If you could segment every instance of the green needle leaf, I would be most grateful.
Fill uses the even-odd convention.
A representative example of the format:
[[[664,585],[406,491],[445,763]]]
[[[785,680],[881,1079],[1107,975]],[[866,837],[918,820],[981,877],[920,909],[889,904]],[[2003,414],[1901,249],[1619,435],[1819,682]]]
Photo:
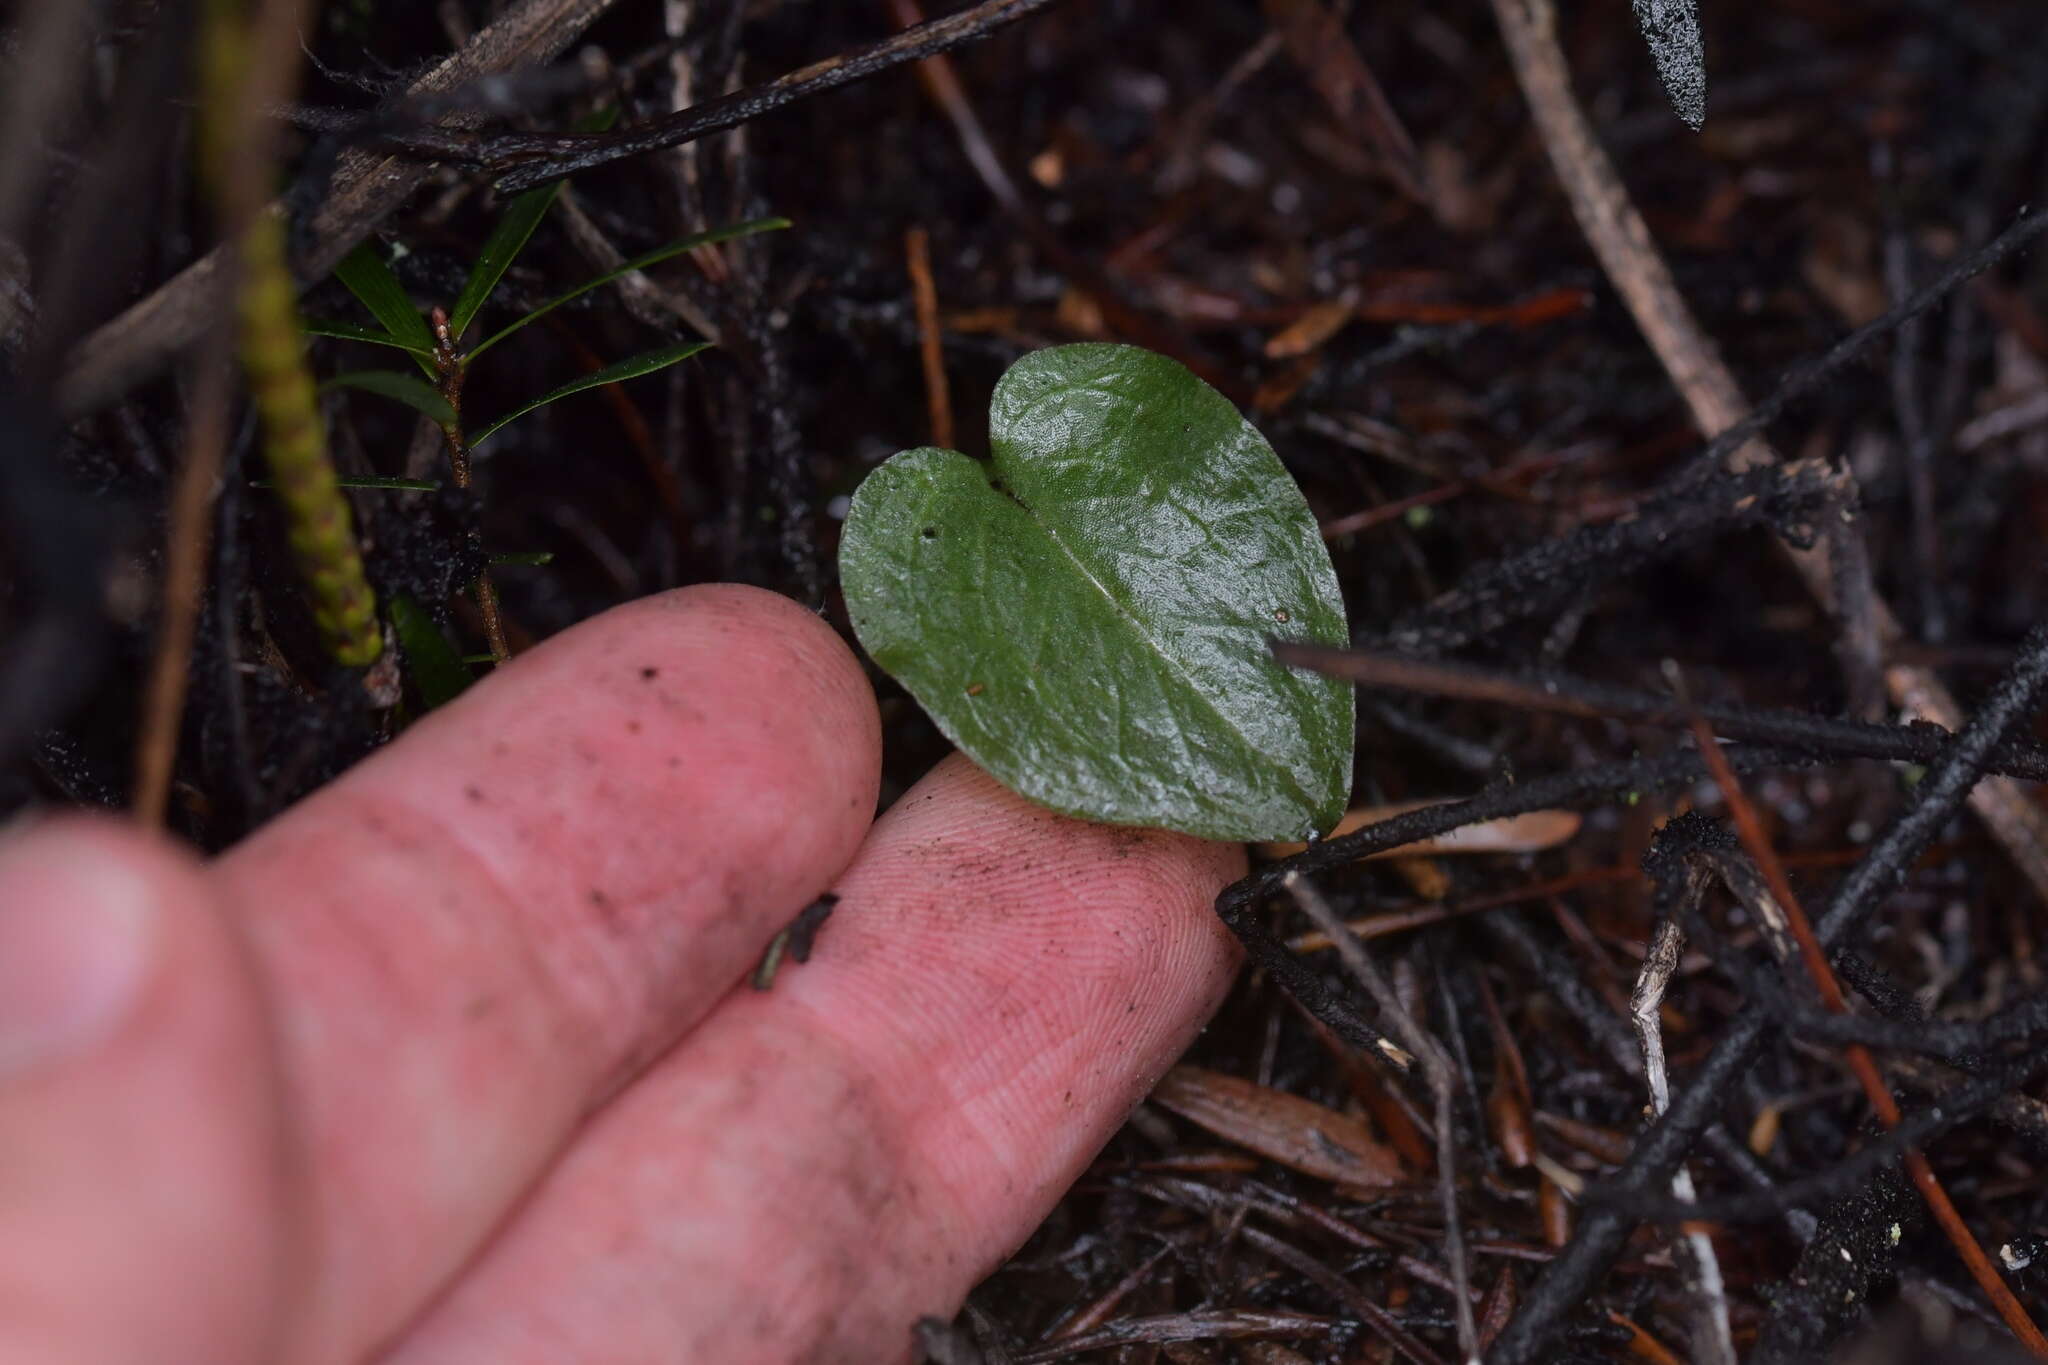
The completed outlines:
[[[997,385],[991,408],[991,463],[930,447],[900,453],[875,470],[855,493],[842,536],[840,572],[857,634],[873,658],[913,694],[949,738],[995,777],[1029,798],[1067,814],[1229,840],[1295,838],[1335,826],[1349,793],[1354,725],[1350,685],[1283,668],[1269,656],[1268,637],[1341,643],[1349,638],[1334,572],[1307,504],[1266,441],[1227,400],[1174,361],[1132,347],[1089,343],[1041,351],[1019,360]]]
[[[566,181],[560,180],[516,196],[497,222],[476,259],[462,291],[449,315],[450,337],[458,340],[553,204]]]
[[[344,476],[337,479],[337,486],[347,489],[436,492],[441,486],[440,482],[399,477],[369,476]]]
[[[458,341],[559,195],[566,181],[558,181],[515,196],[499,219],[472,267],[462,292],[450,312],[450,337]],[[613,105],[577,122],[578,131],[595,132],[609,128],[621,111]]]
[[[407,491],[437,491],[441,485],[436,482],[396,477],[374,476],[337,476],[335,483],[338,488],[352,490]],[[272,488],[277,487],[275,481],[270,479],[251,480],[251,487]]]
[[[547,301],[513,321],[472,348],[465,358],[465,365],[520,329],[559,307],[603,285],[699,247],[789,227],[790,220],[770,217],[740,223],[683,238],[634,258],[617,267]]]
[[[458,696],[474,679],[474,674],[428,613],[413,597],[399,592],[391,596],[388,611],[407,668],[424,709],[433,710]]]
[[[359,244],[336,268],[335,275],[384,327],[396,343],[413,354],[429,377],[435,375],[431,357],[435,350],[435,338],[426,321],[371,240]]]
[[[356,341],[402,349],[430,359],[433,353],[431,349],[421,350],[400,341],[382,329],[340,321],[321,320],[304,323],[303,330],[310,335]]]
[[[414,375],[399,371],[372,370],[345,373],[332,377],[321,386],[323,390],[346,388],[373,393],[404,403],[445,427],[455,425],[457,416],[447,399],[433,386]]]
[[[539,408],[565,397],[594,388],[642,376],[666,368],[709,348],[710,342],[694,341],[663,348],[627,358],[558,387],[509,412],[473,435],[469,445],[474,449],[511,422]]]

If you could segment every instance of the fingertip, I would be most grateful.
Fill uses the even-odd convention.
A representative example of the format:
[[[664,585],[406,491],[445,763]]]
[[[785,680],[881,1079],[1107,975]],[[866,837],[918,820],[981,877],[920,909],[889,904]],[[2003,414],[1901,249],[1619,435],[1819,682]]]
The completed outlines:
[[[656,630],[674,621],[693,634],[707,629],[720,635],[734,651],[732,674],[755,687],[775,680],[804,679],[809,692],[807,700],[841,742],[861,749],[879,766],[881,734],[875,699],[860,662],[842,638],[821,616],[782,594],[745,584],[715,583],[688,586],[656,594],[614,610],[597,620],[627,636],[639,628],[643,617]]]
[[[1055,814],[1009,791],[960,755],[938,764],[880,823],[841,884],[846,923],[830,925],[816,960],[792,976],[787,999],[758,1007],[764,1034],[807,1027],[830,1032],[839,1054],[894,1100],[874,1142],[918,1196],[905,1200],[953,1239],[947,1270],[923,1285],[891,1286],[899,1312],[948,1314],[972,1283],[1020,1245],[1212,1016],[1236,978],[1240,949],[1212,909],[1217,892],[1244,872],[1243,848],[1168,831],[1102,825]]]
[[[704,993],[725,987],[784,917],[815,896],[855,853],[873,815],[880,777],[880,723],[872,692],[854,656],[826,623],[785,597],[752,587],[709,584],[656,594],[589,619],[521,656],[231,852],[221,866],[250,905],[258,945],[278,958],[351,955],[329,941],[339,924],[355,937],[355,954],[386,937],[404,954],[382,988],[446,1003],[489,961],[476,936],[519,947],[546,978],[536,983],[590,1017],[606,1040],[656,1033],[708,1004]],[[390,919],[388,907],[434,905],[451,930],[445,952],[415,915]],[[257,910],[282,885],[297,891],[290,904]],[[383,1003],[406,1012],[421,1002],[394,998]]]
[[[831,969],[793,981],[792,1000],[829,995],[829,1017],[856,1033],[861,1050],[874,1057],[894,1037],[899,1065],[911,1066],[917,1037],[944,1040],[923,1062],[976,1105],[981,1132],[1007,1134],[1002,1151],[974,1153],[975,1161],[1035,1172],[1041,1185],[1060,1186],[1095,1152],[1220,1003],[1235,976],[1239,947],[1213,911],[1214,896],[1245,869],[1243,848],[1170,831],[1106,825],[1059,816],[1009,791],[961,755],[939,763],[880,823],[842,884],[845,907],[872,904],[874,913],[849,915],[831,945]],[[1048,1087],[1044,1075],[1063,1068],[1072,1085]],[[961,1176],[969,1189],[984,1177],[980,1167]]]
[[[863,834],[879,787],[880,719],[871,687],[851,650],[824,620],[785,596],[747,585],[709,583],[653,594],[589,619],[517,659],[420,725],[395,749],[417,770],[449,764],[473,778],[494,758],[510,760],[507,777],[535,776],[564,763],[563,745],[542,743],[551,735],[572,736],[569,762],[604,763],[610,774],[640,788],[596,792],[593,816],[615,822],[631,796],[657,815],[666,799],[776,784],[792,802],[828,793],[860,807],[853,840]],[[519,788],[508,783],[505,793],[517,815]]]
[[[17,831],[0,842],[0,1084],[34,1084],[43,1073],[85,1058],[135,1028],[134,1018],[195,971],[211,974],[234,952],[216,915],[201,864],[192,851],[121,821],[96,815],[64,814]]]
[[[204,865],[197,853],[171,839],[145,830],[130,821],[98,813],[66,812],[29,818],[0,832],[0,875],[9,878],[86,877],[104,868],[111,878],[131,878],[165,901],[207,896]]]

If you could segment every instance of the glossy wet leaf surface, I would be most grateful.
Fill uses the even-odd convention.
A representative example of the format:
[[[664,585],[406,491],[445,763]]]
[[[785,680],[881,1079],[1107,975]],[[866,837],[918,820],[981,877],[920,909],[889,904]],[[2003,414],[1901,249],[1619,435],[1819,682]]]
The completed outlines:
[[[335,276],[367,308],[389,334],[389,343],[409,351],[428,376],[433,377],[435,340],[431,329],[373,242],[361,243],[335,267]]]
[[[462,291],[449,314],[450,335],[459,340],[532,235],[567,182],[559,181],[515,197],[502,213],[471,268]]]
[[[372,370],[345,373],[334,376],[322,385],[323,390],[346,388],[369,392],[404,403],[444,427],[454,425],[459,419],[446,397],[436,388],[415,375],[397,371]]]
[[[1223,397],[1173,361],[1133,347],[1091,344],[1053,348],[1023,358],[999,382],[991,405],[991,462],[931,447],[902,452],[871,473],[852,500],[841,545],[841,574],[856,632],[876,662],[906,686],[954,743],[1012,789],[1056,810],[1109,822],[1170,828],[1219,839],[1291,838],[1340,818],[1351,781],[1352,705],[1349,685],[1284,668],[1268,655],[1268,636],[1339,643],[1347,638],[1340,594],[1312,514],[1265,439]]]

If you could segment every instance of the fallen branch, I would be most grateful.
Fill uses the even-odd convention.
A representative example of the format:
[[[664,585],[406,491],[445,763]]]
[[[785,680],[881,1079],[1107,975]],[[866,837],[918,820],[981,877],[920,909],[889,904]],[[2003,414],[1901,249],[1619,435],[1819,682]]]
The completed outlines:
[[[834,89],[913,61],[933,57],[986,36],[1049,5],[1054,0],[987,0],[967,10],[919,25],[853,53],[838,54],[756,87],[701,103],[658,121],[605,133],[504,134],[485,138],[461,135],[392,140],[392,144],[436,159],[455,159],[482,166],[502,192],[518,192],[631,156],[672,148],[736,126],[810,96]]]
[[[1711,769],[1745,849],[1764,882],[1776,913],[1758,916],[1767,927],[1766,938],[1782,958],[1790,958],[1793,944],[1827,1012],[1841,1017],[1849,1013],[1845,996],[1809,919],[1763,829],[1762,821],[1722,754],[1707,720],[1695,711],[1692,723],[1697,746]],[[1925,1205],[2012,1334],[2036,1356],[2048,1355],[2048,1341],[1993,1266],[1920,1149],[1909,1147],[1902,1155],[1909,1174]],[[1889,1085],[1866,1046],[1851,1044],[1844,1050],[1848,1064],[1886,1131],[1897,1130],[1904,1119]]]

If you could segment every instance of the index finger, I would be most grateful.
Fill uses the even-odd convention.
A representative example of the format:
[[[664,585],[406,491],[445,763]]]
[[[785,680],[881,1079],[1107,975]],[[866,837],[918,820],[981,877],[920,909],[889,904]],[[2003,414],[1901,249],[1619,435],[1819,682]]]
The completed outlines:
[[[313,1238],[306,1359],[354,1359],[418,1308],[471,1253],[588,1112],[685,1031],[743,971],[778,926],[827,887],[854,853],[873,813],[879,778],[879,721],[861,668],[830,628],[789,600],[747,587],[703,587],[643,600],[584,623],[520,659],[229,853],[215,869],[252,942],[275,1009],[285,1080],[304,1139]]]

